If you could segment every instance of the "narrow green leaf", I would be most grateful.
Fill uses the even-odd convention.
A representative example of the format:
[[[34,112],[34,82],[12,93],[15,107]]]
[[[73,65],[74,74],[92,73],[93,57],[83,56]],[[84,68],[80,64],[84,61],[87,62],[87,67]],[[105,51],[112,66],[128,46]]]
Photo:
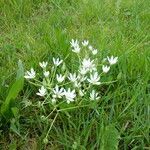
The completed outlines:
[[[24,80],[24,71],[23,66],[21,61],[19,59],[18,65],[18,69],[17,73],[16,80],[10,89],[7,96],[5,101],[4,102],[1,107],[1,111],[2,115],[6,118],[9,118],[10,117],[12,113],[11,110],[11,106],[13,105],[18,94],[23,88]]]

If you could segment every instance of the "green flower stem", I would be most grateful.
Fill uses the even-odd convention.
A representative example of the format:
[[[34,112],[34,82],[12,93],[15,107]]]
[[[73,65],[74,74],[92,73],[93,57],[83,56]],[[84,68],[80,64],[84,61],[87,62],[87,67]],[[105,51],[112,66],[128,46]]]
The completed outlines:
[[[50,117],[52,113],[56,110],[56,107],[55,107],[46,118]]]
[[[54,118],[50,126],[45,138],[47,139],[48,136],[54,123],[58,115],[58,111]]]
[[[57,67],[58,66],[56,66],[53,73],[51,80],[51,82],[52,84],[56,73]]]
[[[38,80],[34,78],[33,80],[40,84],[43,83]]]
[[[31,84],[36,86],[40,86],[38,87],[42,86],[42,84],[38,84],[31,81],[27,81]]]
[[[101,85],[104,84],[108,84],[113,83],[119,81],[117,80],[113,80],[115,81],[103,82],[102,81]]]
[[[84,105],[80,106],[77,106],[64,109],[61,109],[57,111],[60,112],[67,110],[79,108],[85,107],[89,107],[91,105]]]

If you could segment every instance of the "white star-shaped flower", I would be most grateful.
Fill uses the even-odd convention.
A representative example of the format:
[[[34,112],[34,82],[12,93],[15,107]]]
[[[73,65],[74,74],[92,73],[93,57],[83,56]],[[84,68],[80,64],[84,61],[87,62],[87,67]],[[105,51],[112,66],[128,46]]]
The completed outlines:
[[[49,62],[45,62],[43,61],[44,62],[39,62],[40,67],[44,68],[42,69],[46,68],[46,67],[48,63]]]
[[[79,42],[76,40],[72,39],[72,41],[70,42],[72,49],[73,52],[78,53],[79,53],[81,49],[80,50]]]
[[[92,52],[93,55],[95,55],[99,52],[98,51],[97,49],[93,49]]]
[[[94,91],[96,90],[92,90],[92,92],[90,94],[90,100],[97,100],[101,98],[97,95],[99,94]]]
[[[79,88],[81,87],[81,83],[76,81],[74,83],[74,87]]]
[[[90,58],[88,59],[84,58],[82,62],[82,66],[85,70],[90,71],[95,70],[95,65],[94,62],[93,64],[94,60],[90,60]]]
[[[82,45],[86,47],[87,45],[88,47],[89,41],[88,40],[84,40],[82,43]]]
[[[44,73],[43,73],[45,77],[48,77],[50,73],[49,71],[44,71]]]
[[[93,49],[93,48],[90,44],[88,47],[91,52]]]
[[[76,53],[79,53],[80,51],[80,47],[78,46],[75,47],[71,50]]]
[[[99,77],[97,72],[95,72],[95,73],[90,75],[90,79],[87,79],[89,83],[90,82],[92,84],[96,85],[100,85],[100,81],[99,83],[100,78],[101,77]]]
[[[58,98],[62,98],[62,97],[64,94],[64,88],[59,88],[57,84],[53,90],[53,93],[55,93],[51,96],[55,99]]]
[[[68,77],[68,78],[71,82],[75,82],[78,78],[77,74],[75,72],[74,74],[70,73]]]
[[[61,75],[63,74],[58,74],[60,75],[56,74],[56,78],[58,82],[59,83],[63,82],[65,78],[66,77]]]
[[[85,75],[88,71],[89,70],[83,67],[81,67],[79,68],[79,72],[81,75]]]
[[[73,101],[74,101],[74,99],[76,96],[75,90],[70,91],[72,90],[69,88],[67,89],[69,90],[64,90],[64,94],[66,98],[68,104]]]
[[[103,64],[102,69],[104,73],[106,73],[110,70],[110,66],[106,66],[108,65],[104,66]]]
[[[72,39],[70,43],[71,44],[71,48],[72,46],[73,48],[78,46],[79,44],[78,40],[76,40]]]
[[[53,62],[56,67],[60,65],[63,61],[63,60],[58,59],[60,58],[55,59],[57,58],[53,58]]]
[[[107,55],[108,62],[109,60],[110,65],[116,64],[118,60],[118,57],[113,57],[115,56],[108,57]]]
[[[27,79],[31,79],[35,78],[36,73],[32,67],[31,70],[26,72],[24,77]]]
[[[36,94],[42,97],[44,97],[46,94],[46,90],[43,85],[39,90],[38,94],[37,92]]]

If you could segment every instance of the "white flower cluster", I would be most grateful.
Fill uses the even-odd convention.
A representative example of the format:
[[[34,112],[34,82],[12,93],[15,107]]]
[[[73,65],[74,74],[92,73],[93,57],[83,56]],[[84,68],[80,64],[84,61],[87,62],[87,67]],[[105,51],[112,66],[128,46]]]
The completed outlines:
[[[26,72],[24,77],[29,80],[31,81],[29,82],[35,84],[33,85],[41,86],[36,94],[39,96],[44,97],[47,99],[51,99],[51,103],[56,103],[60,101],[60,100],[65,101],[69,104],[70,102],[77,101],[83,98],[84,97],[91,100],[96,100],[100,99],[100,93],[96,91],[97,87],[97,86],[101,85],[104,81],[101,80],[104,75],[109,72],[110,69],[112,65],[116,64],[118,60],[118,57],[113,56],[105,58],[105,62],[98,61],[97,57],[99,52],[96,48],[95,50],[90,44],[89,46],[89,41],[85,40],[80,44],[78,40],[76,40],[72,39],[70,43],[71,44],[72,52],[76,53],[78,54],[79,62],[80,66],[79,64],[78,70],[73,70],[70,72],[68,68],[62,69],[63,64],[65,67],[65,61],[60,59],[61,58],[53,58],[53,65],[48,64],[48,62],[40,62],[39,64],[43,71],[42,72],[43,75],[42,80],[38,80],[38,75],[33,68],[31,68],[31,70]],[[83,52],[84,56],[79,54]]]

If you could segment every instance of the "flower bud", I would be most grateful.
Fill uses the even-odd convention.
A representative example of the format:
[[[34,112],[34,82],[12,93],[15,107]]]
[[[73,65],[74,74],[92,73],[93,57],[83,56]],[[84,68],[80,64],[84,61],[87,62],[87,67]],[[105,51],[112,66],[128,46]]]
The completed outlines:
[[[45,122],[47,118],[43,115],[40,117],[42,122]]]
[[[65,72],[66,68],[66,66],[64,62],[61,69],[62,69],[62,72]]]
[[[37,105],[38,108],[41,108],[41,102],[39,101]]]
[[[44,145],[45,144],[48,144],[48,139],[45,137],[43,140]]]

